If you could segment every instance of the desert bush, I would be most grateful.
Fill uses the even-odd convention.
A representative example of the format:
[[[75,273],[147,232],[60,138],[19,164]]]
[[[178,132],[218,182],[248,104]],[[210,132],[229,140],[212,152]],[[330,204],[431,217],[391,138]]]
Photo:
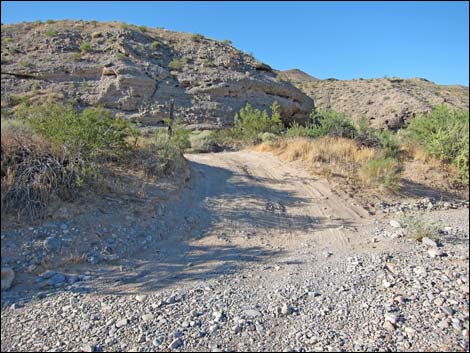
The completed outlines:
[[[169,64],[170,69],[175,70],[181,70],[186,63],[187,65],[188,59],[186,58],[174,58]]]
[[[439,232],[442,226],[441,222],[436,221],[428,219],[423,211],[406,214],[401,220],[406,230],[406,237],[420,241],[425,237],[433,239],[437,239],[441,236]]]
[[[191,131],[185,128],[181,120],[177,119],[172,121],[169,119],[165,119],[165,122],[168,128],[163,128],[155,131],[155,140],[157,145],[171,145],[181,151],[185,151],[185,150],[190,148],[191,144],[189,138]]]
[[[134,169],[143,170],[147,177],[156,177],[173,175],[184,166],[185,162],[182,152],[179,147],[160,138],[153,138],[151,141],[135,151],[133,157],[129,162],[130,166],[134,168]]]
[[[57,36],[58,32],[55,30],[51,28],[48,29],[44,32],[46,37],[53,37]]]
[[[254,108],[248,103],[245,107],[241,108],[239,112],[235,115],[234,122],[234,133],[241,138],[254,141],[257,140],[259,134],[267,132],[275,134],[279,134],[283,130],[283,125],[279,111],[279,105],[275,100],[271,107],[272,113],[270,117],[265,110],[262,111]]]
[[[142,26],[138,26],[138,29],[143,32],[147,32],[148,29],[147,26],[141,25]]]
[[[204,35],[203,37],[201,34],[199,34],[195,33],[197,34],[192,34],[191,36],[191,40],[197,42],[202,41],[200,40],[204,39]]]
[[[92,38],[96,39],[97,38],[98,38],[102,36],[102,33],[98,31],[92,33]]]
[[[345,114],[336,112],[332,110],[315,110],[311,113],[309,122],[305,125],[301,125],[296,122],[292,123],[286,132],[286,137],[307,137],[316,138],[326,136],[353,138],[357,137],[357,129],[354,124]]]
[[[287,130],[286,129],[285,136],[286,138],[305,137],[316,137],[313,131],[310,127],[310,124],[305,125],[301,125],[297,122],[293,122],[293,124],[292,122]]]
[[[9,213],[15,212],[19,218],[26,217],[32,219],[43,216],[43,212],[52,197],[56,196],[61,199],[70,200],[76,196],[78,189],[82,186],[84,178],[90,171],[86,166],[85,162],[79,155],[75,154],[64,146],[54,146],[35,134],[16,131],[16,128],[10,128],[2,129],[1,140],[1,200],[2,212]]]
[[[310,128],[312,131],[313,137],[329,136],[349,138],[353,138],[357,135],[357,130],[353,123],[345,114],[333,111],[334,110],[315,110],[310,114],[311,121]]]
[[[271,144],[277,143],[279,139],[279,136],[273,133],[267,132],[265,132],[260,134],[257,136],[261,139],[262,143],[270,145]]]
[[[226,39],[222,41],[223,44],[232,45],[232,41],[228,39]]]
[[[160,43],[157,41],[155,41],[151,43],[151,49],[154,50],[158,50],[160,46]]]
[[[80,61],[82,57],[82,56],[81,52],[74,52],[72,55],[74,61]]]
[[[207,131],[199,131],[191,133],[189,137],[192,152],[216,152],[220,150],[220,147],[217,140],[216,134],[214,131],[210,131],[206,130]]]
[[[438,107],[432,112],[428,114],[418,116],[411,120],[406,127],[405,133],[410,140],[422,146],[429,155],[434,156],[447,163],[453,164],[458,170],[460,178],[468,185],[469,175],[469,115],[468,111],[450,109],[449,107],[443,105]]]
[[[379,156],[369,160],[360,168],[359,175],[362,182],[368,186],[376,187],[380,189],[384,188],[393,190],[399,188],[402,169],[402,165],[396,158]]]
[[[58,104],[49,104],[42,106],[25,106],[17,110],[16,116],[22,118],[27,118],[34,131],[53,143],[57,145],[64,145],[73,151],[81,154],[85,159],[100,160],[116,160],[124,156],[130,152],[130,147],[127,138],[138,134],[136,128],[130,123],[118,117],[113,118],[110,112],[100,108],[92,108],[86,109],[81,112],[76,111],[70,106],[65,107]]]
[[[33,130],[31,126],[28,122],[23,119],[19,119],[11,118],[6,119],[2,118],[1,121],[1,131],[3,131],[10,130],[10,131],[22,134],[28,134],[33,133]]]
[[[91,46],[89,42],[84,41],[84,42],[81,43],[79,47],[81,52],[84,52],[85,53],[90,51],[91,50]]]

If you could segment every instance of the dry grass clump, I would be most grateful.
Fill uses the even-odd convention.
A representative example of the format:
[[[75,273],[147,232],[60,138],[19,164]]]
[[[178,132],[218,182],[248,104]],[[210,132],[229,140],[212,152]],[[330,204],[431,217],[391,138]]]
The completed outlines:
[[[313,139],[309,138],[296,138],[280,140],[277,144],[270,145],[264,144],[259,145],[256,149],[261,152],[272,152],[283,160],[290,161],[302,161],[312,168],[315,173],[329,178],[333,176],[341,176],[355,183],[366,187],[375,188],[386,188],[393,189],[397,187],[400,179],[401,165],[396,159],[384,157],[382,151],[376,148],[361,146],[355,141],[350,139],[338,137],[325,136],[320,138]]]
[[[16,211],[18,218],[25,216],[31,219],[41,217],[51,197],[57,196],[61,199],[68,200],[75,198],[82,181],[80,176],[84,161],[77,155],[73,155],[65,148],[54,147],[42,138],[32,133],[14,131],[13,129],[2,129],[1,136],[1,200],[2,212]]]
[[[358,146],[354,141],[346,138],[328,137],[323,137],[317,139],[301,138],[297,138],[281,140],[278,144],[270,146],[263,144],[258,148],[265,151],[270,150],[284,160],[291,161],[300,160],[313,163],[318,162],[323,163],[355,166],[374,157],[378,154],[376,149]]]

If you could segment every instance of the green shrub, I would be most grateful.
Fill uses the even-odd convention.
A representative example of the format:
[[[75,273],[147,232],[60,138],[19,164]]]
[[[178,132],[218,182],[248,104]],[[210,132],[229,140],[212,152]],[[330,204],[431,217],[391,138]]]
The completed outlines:
[[[451,163],[457,167],[461,179],[468,185],[469,175],[469,111],[455,110],[443,105],[438,107],[432,112],[428,114],[418,116],[411,120],[407,126],[405,132],[409,139],[421,145],[427,153],[438,158],[447,163]]]
[[[55,21],[51,19],[47,19],[49,20],[46,20],[46,24],[51,24],[55,23]]]
[[[313,110],[311,114],[309,123],[303,126],[296,122],[292,123],[286,132],[286,137],[307,137],[314,138],[326,136],[350,138],[351,139],[357,137],[358,131],[353,123],[345,114],[336,112],[332,110]]]
[[[91,50],[91,46],[89,42],[84,41],[84,42],[81,43],[79,47],[81,52],[85,52],[85,53],[90,51]]]
[[[345,114],[333,111],[334,110],[314,110],[310,117],[312,121],[310,128],[312,132],[313,137],[329,136],[349,138],[353,138],[357,135],[357,130],[352,122]]]
[[[222,41],[223,44],[232,45],[232,41],[228,39],[226,39]]]
[[[119,54],[116,54],[117,59],[123,61],[127,59],[127,56],[126,55],[122,53],[117,53]]]
[[[426,214],[422,211],[409,214],[403,217],[401,221],[405,228],[407,237],[413,239],[420,241],[425,237],[433,239],[439,239],[439,231],[442,227],[441,222],[431,220],[427,219]]]
[[[134,164],[135,168],[143,169],[147,176],[152,176],[173,175],[178,171],[180,171],[185,162],[182,152],[178,147],[173,144],[156,139],[153,143],[148,144],[142,149],[137,152],[136,158],[132,159],[131,164]]]
[[[4,37],[4,43],[10,43],[14,40],[10,37],[6,37],[5,39]]]
[[[141,25],[142,26],[138,26],[138,29],[143,32],[146,32],[148,30],[147,26]]]
[[[389,157],[376,157],[368,161],[360,168],[359,173],[360,178],[366,185],[371,186],[389,189],[397,189],[400,185],[401,173],[403,168],[401,163],[397,159]]]
[[[215,132],[206,130],[207,131],[202,131],[194,132],[190,134],[189,138],[191,145],[191,152],[216,152],[220,149]]]
[[[18,110],[19,116],[27,116],[31,125],[36,132],[48,140],[57,145],[64,145],[82,155],[85,159],[98,160],[116,160],[124,156],[130,151],[130,147],[127,141],[128,136],[135,136],[139,133],[129,122],[117,117],[113,118],[110,112],[100,108],[92,108],[86,109],[81,112],[75,111],[71,106],[65,107],[58,105],[45,105],[37,107],[25,107]]]
[[[34,131],[33,130],[31,126],[27,120],[23,119],[14,118],[4,119],[2,116],[1,123],[1,130],[3,131],[7,130],[11,130],[18,133],[31,133]]]
[[[160,43],[157,41],[155,41],[151,43],[151,49],[154,50],[158,50],[160,46]]]
[[[202,41],[200,40],[204,39],[204,35],[203,37],[201,34],[199,34],[195,33],[197,34],[192,34],[191,36],[191,40],[197,42]]]
[[[271,145],[275,143],[279,140],[279,135],[273,134],[275,133],[266,132],[258,135],[258,136],[264,144]]]
[[[316,137],[313,130],[311,128],[310,123],[306,126],[301,125],[296,122],[292,122],[285,134],[285,137],[289,138],[300,137],[312,137],[310,138]]]
[[[187,65],[188,59],[186,58],[175,58],[169,63],[169,67],[173,70],[181,70],[186,63]]]
[[[275,134],[279,134],[283,129],[283,125],[279,111],[279,105],[276,100],[271,107],[272,114],[271,118],[265,110],[262,111],[254,108],[248,103],[235,115],[234,122],[234,130],[236,135],[244,139],[255,140],[257,139],[259,134],[267,132]]]
[[[376,131],[376,135],[379,141],[380,146],[383,151],[383,154],[387,157],[397,157],[400,152],[400,143],[397,137],[396,133],[389,130],[385,130],[381,131]]]
[[[76,61],[80,61],[82,57],[82,56],[81,52],[74,52],[73,55],[73,60]]]
[[[155,135],[155,139],[157,144],[168,144],[172,145],[182,151],[190,148],[191,144],[189,138],[191,131],[185,128],[184,127],[182,122],[179,118],[172,121],[169,119],[164,119],[166,124],[168,125],[168,129],[160,129],[156,130]]]
[[[55,30],[51,28],[50,28],[45,31],[45,36],[48,37],[53,37],[57,36],[58,32]]]
[[[92,38],[96,39],[97,38],[101,37],[102,33],[98,31],[92,33]]]

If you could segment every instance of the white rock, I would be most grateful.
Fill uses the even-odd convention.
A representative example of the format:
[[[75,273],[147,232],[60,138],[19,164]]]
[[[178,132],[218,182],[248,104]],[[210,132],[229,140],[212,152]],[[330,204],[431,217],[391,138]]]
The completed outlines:
[[[432,247],[437,248],[438,246],[436,241],[428,237],[423,237],[422,240],[422,244],[428,246],[428,247]]]

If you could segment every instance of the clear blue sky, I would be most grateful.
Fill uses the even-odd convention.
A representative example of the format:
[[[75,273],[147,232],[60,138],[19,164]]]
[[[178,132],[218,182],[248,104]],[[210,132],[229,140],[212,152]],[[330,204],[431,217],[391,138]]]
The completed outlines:
[[[335,77],[340,79],[365,78],[389,76],[410,77],[423,77],[442,84],[469,84],[469,2],[314,2],[100,2],[25,2],[1,1],[1,23],[54,19],[77,19],[107,21],[116,20],[136,24],[187,32],[196,32],[215,39],[231,39],[236,47],[253,55],[277,69],[299,68],[312,75],[321,78]]]

